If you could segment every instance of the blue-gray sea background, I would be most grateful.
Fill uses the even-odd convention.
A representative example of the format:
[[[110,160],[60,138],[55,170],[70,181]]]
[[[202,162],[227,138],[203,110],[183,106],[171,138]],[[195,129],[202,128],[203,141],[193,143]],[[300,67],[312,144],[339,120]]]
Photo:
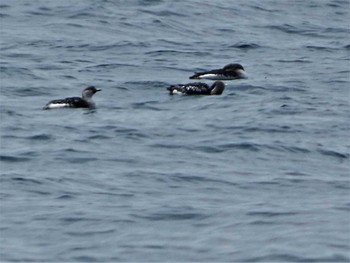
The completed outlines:
[[[198,261],[222,262],[246,261],[350,261],[349,133],[350,125],[349,89],[350,77],[350,4],[349,0],[272,1],[191,0],[186,1],[156,0],[104,1],[82,0],[38,1],[22,0],[6,1],[0,0],[1,107],[0,262],[37,262]],[[246,80],[228,81],[223,95],[202,97],[170,96],[165,89],[171,84],[191,82],[188,78],[193,72],[221,67],[229,63],[241,63],[250,77]],[[92,84],[103,90],[95,95],[96,110],[72,109],[46,111],[40,110],[49,100],[80,95],[83,88]]]

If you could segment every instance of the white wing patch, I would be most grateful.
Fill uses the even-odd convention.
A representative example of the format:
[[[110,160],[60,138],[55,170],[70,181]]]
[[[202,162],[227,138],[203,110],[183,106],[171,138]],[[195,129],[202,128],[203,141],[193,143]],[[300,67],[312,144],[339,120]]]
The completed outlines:
[[[69,107],[69,104],[65,103],[51,103],[47,105],[46,108],[50,109],[54,109],[59,108]]]

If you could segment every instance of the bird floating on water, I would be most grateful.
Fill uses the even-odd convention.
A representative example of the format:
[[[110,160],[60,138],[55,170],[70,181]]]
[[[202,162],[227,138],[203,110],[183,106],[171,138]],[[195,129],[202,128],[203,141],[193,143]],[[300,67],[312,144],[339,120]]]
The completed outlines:
[[[189,78],[191,79],[200,79],[221,80],[229,80],[240,79],[244,79],[248,78],[248,77],[242,65],[240,64],[234,63],[236,64],[229,64],[220,69],[215,69],[207,71],[199,72],[195,73],[194,75]]]
[[[185,84],[181,84],[173,85],[167,88],[169,91],[171,95],[177,94],[188,95],[220,95],[224,92],[225,84],[221,81],[216,81],[210,86],[205,83],[198,82]]]
[[[97,92],[101,91],[101,89],[97,89],[93,86],[89,86],[82,91],[82,97],[70,97],[63,99],[61,99],[53,100],[47,103],[43,108],[44,110],[62,108],[94,108],[95,104],[92,100],[92,96]]]

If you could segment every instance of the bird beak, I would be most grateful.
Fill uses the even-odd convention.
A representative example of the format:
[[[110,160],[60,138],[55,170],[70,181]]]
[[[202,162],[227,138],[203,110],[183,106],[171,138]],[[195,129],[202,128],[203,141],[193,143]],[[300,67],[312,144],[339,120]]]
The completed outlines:
[[[96,93],[97,92],[101,91],[101,89],[96,89]]]
[[[239,78],[244,79],[248,79],[248,75],[244,70],[240,69],[239,68],[238,73]]]

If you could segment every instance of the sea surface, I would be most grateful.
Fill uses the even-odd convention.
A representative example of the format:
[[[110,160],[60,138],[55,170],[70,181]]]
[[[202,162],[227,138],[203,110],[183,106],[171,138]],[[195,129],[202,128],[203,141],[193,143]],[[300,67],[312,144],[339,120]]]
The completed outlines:
[[[0,262],[320,262],[350,262],[350,0],[264,0],[178,0],[103,0],[51,0],[0,0],[0,54],[1,60],[0,125]],[[220,68],[229,63],[241,63],[250,77],[244,80],[227,81],[224,93],[220,96],[170,96],[166,89],[169,85],[190,82],[189,77],[196,71]],[[64,109],[44,111],[42,107],[50,100],[80,95],[82,90],[90,84],[103,90],[94,96],[96,109]]]

